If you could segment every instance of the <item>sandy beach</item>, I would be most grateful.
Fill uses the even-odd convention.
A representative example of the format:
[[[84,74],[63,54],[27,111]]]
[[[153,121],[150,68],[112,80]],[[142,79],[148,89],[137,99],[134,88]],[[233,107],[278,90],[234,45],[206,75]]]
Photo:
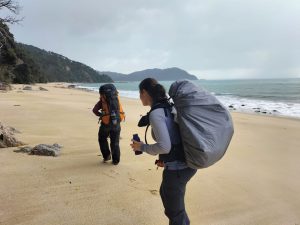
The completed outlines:
[[[24,85],[15,85],[14,90],[7,92],[0,92],[0,120],[4,125],[13,127],[22,132],[17,135],[18,139],[32,146],[43,143],[48,144],[58,143],[63,146],[62,153],[59,157],[36,156],[13,152],[16,148],[0,148],[0,224],[7,225],[126,225],[163,225],[169,223],[164,214],[159,192],[162,171],[154,165],[155,157],[144,154],[136,157],[129,146],[133,134],[138,133],[140,137],[144,137],[144,128],[138,128],[137,123],[141,114],[145,114],[149,109],[142,106],[138,100],[121,98],[127,121],[121,124],[122,128],[120,145],[121,149],[121,162],[117,167],[109,162],[103,164],[97,141],[98,119],[91,111],[99,97],[97,93],[65,88],[66,84],[52,84],[34,85],[32,91],[20,90]],[[193,225],[295,225],[300,223],[300,120],[294,119],[236,113],[232,113],[235,127],[235,133],[227,153],[222,160],[210,168],[198,171],[187,187],[186,200],[186,208]],[[38,87],[44,87],[49,91],[40,91]]]

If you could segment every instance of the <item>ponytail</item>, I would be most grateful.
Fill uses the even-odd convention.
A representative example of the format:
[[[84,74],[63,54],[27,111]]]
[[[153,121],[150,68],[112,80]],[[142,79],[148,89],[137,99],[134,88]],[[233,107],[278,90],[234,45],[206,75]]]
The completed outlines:
[[[139,89],[141,93],[142,90],[146,90],[148,94],[149,94],[153,101],[153,103],[163,103],[168,102],[168,97],[167,99],[165,88],[160,84],[153,78],[145,78],[139,85]]]

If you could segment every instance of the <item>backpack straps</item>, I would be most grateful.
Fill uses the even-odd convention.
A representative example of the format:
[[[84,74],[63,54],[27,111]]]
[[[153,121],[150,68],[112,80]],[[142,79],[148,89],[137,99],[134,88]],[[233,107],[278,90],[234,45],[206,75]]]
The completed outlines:
[[[148,144],[147,139],[147,132],[150,125],[149,123],[146,128],[145,133],[144,140],[145,138],[145,143]]]
[[[146,126],[145,134],[144,139],[145,139],[145,143],[148,144],[147,139],[147,132],[150,125],[150,119],[149,121],[150,113],[156,109],[161,108],[163,108],[165,113],[166,118],[168,115],[167,108],[171,108],[172,106],[172,104],[168,103],[157,103],[153,105],[150,110],[145,116],[141,117],[140,122],[139,120],[138,126],[141,127]]]

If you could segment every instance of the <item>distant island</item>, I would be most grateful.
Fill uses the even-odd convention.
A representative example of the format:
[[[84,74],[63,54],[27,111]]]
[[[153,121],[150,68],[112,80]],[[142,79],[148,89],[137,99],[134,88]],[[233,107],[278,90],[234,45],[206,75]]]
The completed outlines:
[[[197,80],[197,77],[194,75],[192,75],[185,71],[179,68],[173,67],[174,68],[160,69],[157,68],[153,69],[148,69],[131,73],[129,74],[125,74],[113,72],[106,71],[102,72],[98,72],[101,74],[105,74],[111,77],[114,81],[118,82],[119,81],[123,82],[136,81],[140,81],[144,79],[144,78],[151,77],[161,81],[176,80],[180,79]]]

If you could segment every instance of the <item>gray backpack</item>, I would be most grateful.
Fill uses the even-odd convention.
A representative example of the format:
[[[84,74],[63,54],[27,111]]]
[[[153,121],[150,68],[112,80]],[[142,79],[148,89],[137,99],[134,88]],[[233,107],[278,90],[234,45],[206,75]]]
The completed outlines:
[[[233,123],[229,112],[213,95],[189,81],[185,80],[175,81],[171,86],[169,90],[169,95],[173,100],[175,108],[177,112],[177,117],[176,119],[179,125],[187,165],[192,168],[197,169],[209,167],[222,158],[226,151],[230,142],[234,132]]]

